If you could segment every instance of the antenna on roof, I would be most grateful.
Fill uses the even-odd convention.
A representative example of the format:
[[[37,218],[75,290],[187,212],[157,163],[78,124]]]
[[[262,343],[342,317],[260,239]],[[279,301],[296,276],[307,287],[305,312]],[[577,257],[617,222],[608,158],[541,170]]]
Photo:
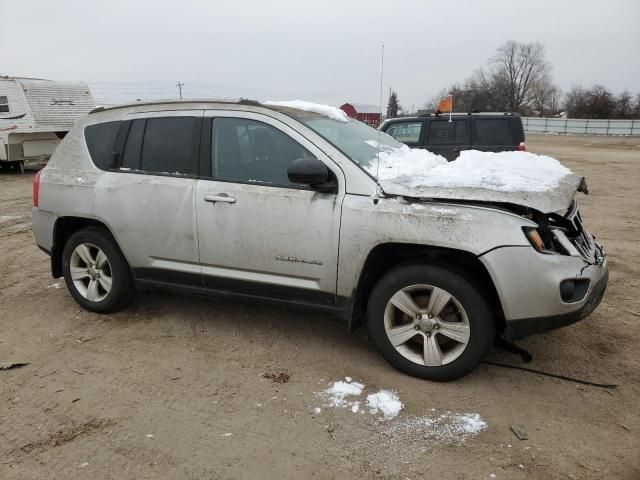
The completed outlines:
[[[384,62],[384,44],[382,44],[381,49],[381,65],[380,88],[379,108],[380,112],[380,120],[382,117],[382,110],[383,88],[383,84]],[[378,127],[378,145],[377,162],[376,175],[376,179],[378,182],[379,172],[380,155],[381,145],[380,146],[381,139],[381,132]]]

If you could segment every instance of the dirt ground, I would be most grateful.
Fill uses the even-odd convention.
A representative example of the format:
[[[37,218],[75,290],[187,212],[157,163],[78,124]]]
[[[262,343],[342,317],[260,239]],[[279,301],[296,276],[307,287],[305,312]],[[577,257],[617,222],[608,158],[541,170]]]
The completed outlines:
[[[580,198],[586,225],[606,247],[611,269],[610,285],[602,304],[590,318],[578,324],[520,342],[534,357],[531,367],[594,381],[619,384],[616,389],[603,389],[484,364],[471,375],[453,383],[436,383],[410,378],[395,371],[382,360],[362,330],[351,335],[341,322],[322,313],[277,306],[156,293],[140,295],[138,303],[115,315],[97,315],[82,310],[67,293],[64,282],[50,277],[48,258],[34,245],[30,224],[31,184],[35,168],[24,175],[0,171],[0,362],[29,362],[25,367],[0,371],[0,479],[139,479],[146,478],[189,479],[293,478],[468,479],[636,479],[640,478],[640,139],[545,136],[528,136],[528,150],[554,156],[588,179],[590,194]],[[384,422],[378,416],[325,407],[316,393],[347,375],[365,384],[368,392],[381,388],[395,389],[406,407],[396,419]],[[437,418],[449,412],[478,413],[487,425],[486,430],[467,438],[435,434],[407,423],[415,417]],[[488,360],[520,364],[519,358],[494,349]],[[283,372],[291,376],[288,382],[276,383],[262,375]],[[528,440],[518,440],[509,429],[515,423],[528,433]]]

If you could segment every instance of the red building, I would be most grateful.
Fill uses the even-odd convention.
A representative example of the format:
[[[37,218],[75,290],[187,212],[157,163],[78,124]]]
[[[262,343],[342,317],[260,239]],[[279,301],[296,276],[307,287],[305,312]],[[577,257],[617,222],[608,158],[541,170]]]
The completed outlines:
[[[349,117],[354,118],[370,125],[376,127],[380,124],[381,120],[380,110],[378,106],[354,103],[345,103],[340,107]]]

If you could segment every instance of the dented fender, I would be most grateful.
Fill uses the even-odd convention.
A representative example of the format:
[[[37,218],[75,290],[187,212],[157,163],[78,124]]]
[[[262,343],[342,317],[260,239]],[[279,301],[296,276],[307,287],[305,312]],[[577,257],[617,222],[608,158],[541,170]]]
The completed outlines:
[[[357,285],[361,271],[370,252],[379,245],[389,243],[402,243],[462,250],[477,256],[501,246],[531,246],[522,231],[524,226],[536,226],[533,222],[513,213],[487,207],[443,202],[418,202],[408,201],[401,197],[377,198],[347,195],[343,205],[339,265],[339,275],[337,292],[338,296],[349,296],[354,285]]]

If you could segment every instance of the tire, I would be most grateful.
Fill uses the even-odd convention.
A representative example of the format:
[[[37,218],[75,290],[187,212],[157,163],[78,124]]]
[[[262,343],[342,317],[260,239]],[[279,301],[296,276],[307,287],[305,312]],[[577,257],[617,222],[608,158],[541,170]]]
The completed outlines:
[[[465,376],[480,364],[493,343],[495,332],[495,321],[491,311],[476,287],[466,279],[464,273],[437,266],[422,264],[414,264],[397,267],[381,278],[374,288],[368,300],[367,313],[368,330],[373,341],[385,359],[395,368],[412,376],[439,381],[449,381]]]
[[[131,303],[135,295],[135,288],[131,273],[127,262],[112,236],[104,227],[88,227],[73,233],[64,246],[63,255],[63,266],[65,283],[69,291],[78,304],[87,310],[99,313],[108,313],[120,310]]]

